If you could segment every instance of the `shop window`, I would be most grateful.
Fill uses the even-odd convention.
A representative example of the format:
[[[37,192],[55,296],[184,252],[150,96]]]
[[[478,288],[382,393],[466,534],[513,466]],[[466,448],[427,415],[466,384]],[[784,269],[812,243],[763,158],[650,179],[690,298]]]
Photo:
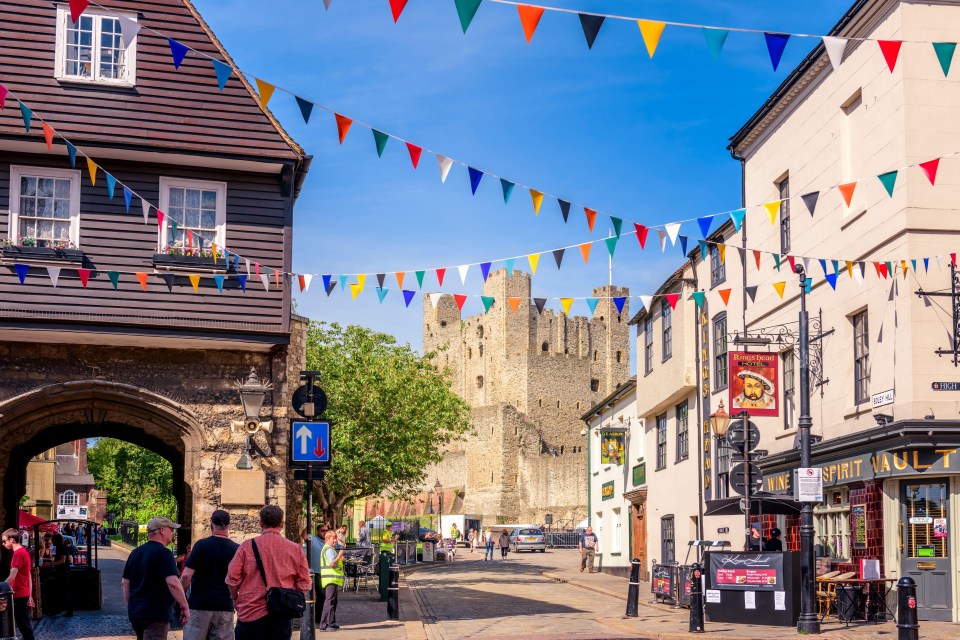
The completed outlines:
[[[846,487],[826,491],[825,503],[815,506],[814,513],[815,537],[815,550],[817,557],[826,557],[838,559],[845,559],[850,557],[850,539],[849,518],[850,512]]]
[[[906,533],[907,557],[924,559],[949,557],[948,538],[944,535],[938,535],[937,520],[944,522],[947,517],[947,505],[948,497],[945,483],[931,483],[929,484],[908,484],[905,489],[905,502],[907,518]]]

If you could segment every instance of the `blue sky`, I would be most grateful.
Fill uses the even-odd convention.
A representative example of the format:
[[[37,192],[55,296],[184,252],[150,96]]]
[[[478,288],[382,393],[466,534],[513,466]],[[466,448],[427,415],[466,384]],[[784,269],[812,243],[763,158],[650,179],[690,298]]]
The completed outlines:
[[[546,12],[530,45],[526,44],[515,7],[484,1],[466,36],[461,31],[453,0],[410,0],[398,23],[394,25],[387,0],[334,0],[326,12],[321,1],[194,0],[198,7],[241,68],[355,119],[477,167],[608,213],[652,225],[740,207],[740,168],[726,150],[727,141],[818,41],[791,38],[778,71],[773,73],[762,35],[731,33],[718,63],[711,60],[700,31],[668,26],[651,62],[635,22],[607,20],[592,50],[588,50],[576,15]],[[333,117],[317,110],[305,126],[292,98],[278,91],[269,105],[289,131],[315,159],[294,213],[294,270],[302,273],[371,273],[366,290],[354,301],[338,290],[327,298],[319,281],[297,300],[300,312],[314,319],[361,324],[396,336],[419,350],[422,344],[420,295],[406,310],[396,289],[380,305],[373,273],[449,266],[444,292],[478,294],[483,280],[475,266],[462,287],[455,266],[542,251],[603,237],[610,225],[602,213],[590,234],[582,210],[574,209],[565,226],[555,200],[545,198],[539,217],[534,216],[528,192],[518,189],[505,207],[497,180],[486,177],[472,197],[466,169],[455,165],[446,183],[441,185],[436,159],[425,152],[415,172],[404,145],[392,140],[379,160],[370,131],[354,126],[343,145],[338,145]],[[656,19],[789,32],[826,33],[850,4],[817,0],[800,3],[742,0],[549,0],[552,6]],[[587,267],[576,250],[567,253],[559,273],[550,255],[544,256],[532,284],[535,297],[583,297],[608,280],[608,265],[603,245],[596,245]],[[620,243],[614,259],[614,283],[630,287],[632,295],[651,293],[681,262],[680,249],[645,251],[629,236]],[[465,316],[483,311],[478,298],[468,300]],[[423,291],[436,290],[436,278],[428,272]],[[584,316],[588,310],[581,300],[572,312]],[[639,308],[639,300],[631,300],[631,314]]]

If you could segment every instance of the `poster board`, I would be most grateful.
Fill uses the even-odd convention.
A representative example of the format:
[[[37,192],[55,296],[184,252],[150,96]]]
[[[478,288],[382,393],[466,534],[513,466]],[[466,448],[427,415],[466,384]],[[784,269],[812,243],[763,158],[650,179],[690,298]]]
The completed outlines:
[[[600,431],[601,437],[601,464],[606,465],[610,464],[615,465],[620,465],[624,464],[625,454],[624,446],[625,442],[625,430],[621,429],[604,429]]]
[[[866,509],[866,505],[853,505],[850,507],[851,519],[852,547],[856,549],[865,549],[867,546],[867,533],[866,529],[867,525]]]

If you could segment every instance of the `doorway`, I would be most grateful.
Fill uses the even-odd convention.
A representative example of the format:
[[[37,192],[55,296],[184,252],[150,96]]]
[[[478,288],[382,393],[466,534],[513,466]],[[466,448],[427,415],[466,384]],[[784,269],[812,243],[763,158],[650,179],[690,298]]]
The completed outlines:
[[[645,517],[645,502],[630,504],[631,530],[631,534],[630,549],[631,559],[636,558],[640,560],[640,566],[641,580],[645,581],[649,580],[647,560],[647,535]]]
[[[901,485],[901,525],[902,573],[916,581],[918,616],[920,620],[939,621],[952,621],[951,563],[948,538],[949,508],[949,484],[947,479],[932,479],[921,482],[904,481]]]

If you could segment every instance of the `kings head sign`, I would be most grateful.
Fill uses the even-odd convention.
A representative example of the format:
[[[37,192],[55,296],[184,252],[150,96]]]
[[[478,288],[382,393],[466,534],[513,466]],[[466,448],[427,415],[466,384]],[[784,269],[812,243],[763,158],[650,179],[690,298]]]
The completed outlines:
[[[778,397],[778,353],[761,353],[731,352],[729,356],[730,368],[729,380],[731,415],[735,415],[744,409],[752,416],[775,416],[779,414]]]

